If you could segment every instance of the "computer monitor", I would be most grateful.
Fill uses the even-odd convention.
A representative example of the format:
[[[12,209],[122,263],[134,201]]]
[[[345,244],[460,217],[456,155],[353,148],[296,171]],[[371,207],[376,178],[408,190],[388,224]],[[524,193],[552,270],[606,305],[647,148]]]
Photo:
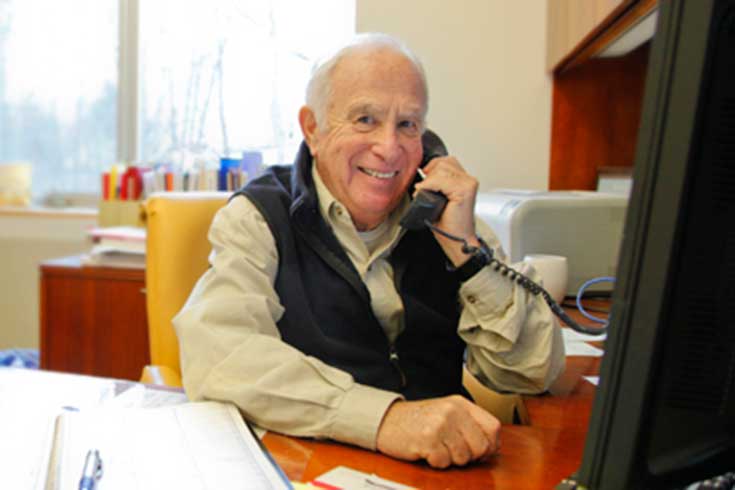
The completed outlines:
[[[634,182],[625,227],[613,299],[610,326],[581,467],[574,479],[585,489],[681,488],[692,482],[735,469],[735,0],[661,0],[657,33],[652,42],[634,172]]]

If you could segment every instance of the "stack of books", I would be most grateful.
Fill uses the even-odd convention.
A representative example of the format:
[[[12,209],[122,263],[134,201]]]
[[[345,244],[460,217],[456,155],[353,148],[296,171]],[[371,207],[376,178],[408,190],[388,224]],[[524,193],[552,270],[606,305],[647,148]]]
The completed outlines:
[[[88,233],[93,245],[91,251],[84,257],[83,262],[90,265],[127,268],[136,268],[141,269],[145,268],[146,240],[146,232],[145,228],[129,226],[115,226],[113,227],[99,227],[91,228]]]

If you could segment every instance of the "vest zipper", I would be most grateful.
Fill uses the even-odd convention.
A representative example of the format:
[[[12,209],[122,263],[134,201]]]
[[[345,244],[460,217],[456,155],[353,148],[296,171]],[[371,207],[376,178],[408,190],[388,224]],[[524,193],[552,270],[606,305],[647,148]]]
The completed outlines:
[[[389,348],[389,359],[391,363],[398,372],[400,376],[401,382],[401,388],[405,388],[407,384],[407,380],[405,374],[400,365],[400,360],[394,344],[391,344]]]

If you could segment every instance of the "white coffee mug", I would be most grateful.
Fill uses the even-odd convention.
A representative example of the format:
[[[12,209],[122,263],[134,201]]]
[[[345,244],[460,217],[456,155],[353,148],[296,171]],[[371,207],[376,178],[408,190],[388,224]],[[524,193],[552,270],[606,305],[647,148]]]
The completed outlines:
[[[557,303],[561,303],[566,294],[568,279],[568,263],[566,257],[557,255],[541,254],[528,254],[523,258],[523,262],[532,265],[541,278],[543,286]]]

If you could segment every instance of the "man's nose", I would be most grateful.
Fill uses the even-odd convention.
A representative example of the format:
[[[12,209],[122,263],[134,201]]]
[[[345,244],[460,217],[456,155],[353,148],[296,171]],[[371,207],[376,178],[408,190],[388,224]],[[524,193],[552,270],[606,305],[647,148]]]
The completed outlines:
[[[398,131],[396,128],[386,124],[381,130],[377,132],[376,140],[373,146],[375,153],[381,157],[385,162],[393,162],[400,155],[401,149]]]

